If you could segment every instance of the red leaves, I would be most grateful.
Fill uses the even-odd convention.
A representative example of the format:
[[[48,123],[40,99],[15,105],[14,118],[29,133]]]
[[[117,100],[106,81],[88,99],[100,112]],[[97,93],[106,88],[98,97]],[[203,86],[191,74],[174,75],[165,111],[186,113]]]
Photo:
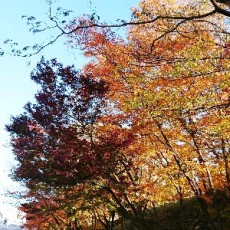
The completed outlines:
[[[40,180],[46,183],[63,184],[73,184],[90,176],[91,172],[90,168],[93,167],[95,160],[95,153],[92,149],[92,140],[93,124],[100,115],[105,105],[105,96],[107,88],[104,82],[78,73],[73,67],[64,67],[55,60],[46,61],[43,58],[37,66],[37,70],[33,72],[32,79],[36,82],[41,85],[41,90],[36,95],[36,104],[29,103],[25,106],[26,111],[23,115],[13,118],[11,124],[6,127],[14,138],[12,144],[16,156],[21,164],[16,170],[16,175],[22,179],[26,179],[30,184],[35,180]],[[35,171],[31,175],[27,172]]]
[[[110,159],[111,155],[109,152],[105,152],[103,156],[104,159],[106,160]]]

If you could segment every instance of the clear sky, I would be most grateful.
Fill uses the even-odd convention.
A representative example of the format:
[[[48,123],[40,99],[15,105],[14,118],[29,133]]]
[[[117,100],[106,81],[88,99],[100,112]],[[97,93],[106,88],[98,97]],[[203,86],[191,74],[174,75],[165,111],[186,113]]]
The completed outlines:
[[[23,106],[29,101],[33,101],[34,95],[38,89],[36,85],[30,80],[30,73],[43,54],[46,59],[56,58],[65,64],[74,64],[79,68],[82,66],[85,60],[77,50],[70,49],[65,45],[66,39],[63,38],[53,45],[44,50],[41,54],[29,58],[15,57],[7,54],[0,58],[0,213],[2,213],[3,217],[8,219],[10,223],[17,223],[16,219],[17,213],[15,205],[16,200],[7,196],[5,193],[19,191],[19,185],[12,181],[8,175],[10,171],[16,164],[8,143],[9,137],[5,130],[5,124],[10,123],[10,117],[17,115],[23,112]],[[6,48],[2,44],[5,39],[12,39],[23,47],[41,41],[46,41],[51,34],[40,34],[34,35],[30,33],[25,19],[22,19],[21,15],[31,15],[35,16],[39,19],[48,21],[47,15],[48,7],[46,0],[0,0],[0,48]],[[117,19],[128,19],[130,15],[130,7],[137,4],[138,0],[61,0],[57,0],[53,8],[59,5],[64,8],[74,10],[73,16],[85,13],[90,12],[90,7],[96,9],[102,20],[113,22]]]

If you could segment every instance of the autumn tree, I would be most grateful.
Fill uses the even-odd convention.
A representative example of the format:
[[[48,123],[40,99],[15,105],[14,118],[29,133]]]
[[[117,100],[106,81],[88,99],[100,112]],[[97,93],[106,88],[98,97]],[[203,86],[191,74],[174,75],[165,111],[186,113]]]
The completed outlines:
[[[87,57],[94,58],[85,67],[84,72],[90,72],[108,82],[111,86],[110,97],[117,102],[117,106],[122,112],[132,114],[130,121],[130,127],[139,140],[132,146],[132,150],[136,149],[133,161],[139,170],[135,174],[146,173],[142,183],[155,195],[149,197],[143,188],[140,192],[141,196],[158,203],[192,196],[196,196],[211,228],[215,230],[215,225],[211,220],[204,200],[217,189],[225,189],[229,192],[229,162],[228,150],[229,138],[228,115],[229,99],[228,92],[229,70],[229,34],[226,20],[222,15],[207,13],[212,6],[206,1],[202,3],[188,3],[174,2],[173,7],[169,8],[169,1],[141,1],[138,8],[133,8],[134,25],[128,31],[127,40],[120,39],[108,26],[96,26],[92,24],[86,28],[77,29],[74,24],[70,27],[72,43],[81,48]],[[155,185],[159,192],[154,191]]]
[[[75,70],[73,66],[64,67],[55,60],[46,61],[43,58],[31,76],[34,81],[40,85],[41,89],[35,96],[36,104],[28,103],[25,107],[25,112],[17,117],[12,117],[12,123],[6,127],[12,136],[11,143],[15,156],[19,163],[14,173],[15,179],[24,182],[28,189],[28,193],[24,196],[28,201],[22,205],[21,209],[26,213],[27,221],[26,225],[30,230],[37,226],[42,229],[58,229],[66,227],[73,229],[84,227],[101,225],[110,230],[116,216],[122,216],[138,225],[141,214],[137,209],[136,200],[127,191],[127,187],[131,184],[136,185],[137,178],[134,178],[135,173],[132,167],[131,155],[125,155],[125,149],[136,139],[130,129],[122,127],[127,124],[128,115],[122,115],[113,102],[107,97],[109,86],[101,79]]]
[[[104,109],[106,102],[105,96],[107,89],[106,84],[100,80],[94,80],[89,76],[82,74],[74,69],[73,66],[64,67],[54,59],[47,63],[43,58],[31,76],[34,81],[40,85],[41,89],[36,95],[36,104],[28,103],[25,107],[25,113],[17,117],[12,118],[12,123],[7,126],[7,130],[12,134],[12,147],[19,164],[15,171],[15,179],[25,182],[29,190],[28,196],[30,201],[29,206],[25,206],[24,211],[33,209],[35,203],[43,207],[43,204],[50,203],[56,207],[61,206],[55,202],[51,202],[54,195],[61,193],[62,188],[77,185],[96,177],[99,158],[102,153],[99,152],[93,147],[95,139],[94,134],[94,124],[98,117],[104,113]]]

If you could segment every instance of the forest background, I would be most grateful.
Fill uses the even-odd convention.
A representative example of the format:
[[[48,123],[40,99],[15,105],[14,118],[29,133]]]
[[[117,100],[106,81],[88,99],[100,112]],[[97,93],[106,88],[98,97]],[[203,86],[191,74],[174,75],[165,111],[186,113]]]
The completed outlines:
[[[138,6],[132,8],[132,16],[129,21],[121,20],[109,24],[101,21],[100,15],[95,11],[88,15],[79,16],[68,22],[61,17],[69,15],[70,11],[57,8],[58,15],[53,16],[52,6],[48,14],[52,26],[46,29],[56,29],[60,32],[42,46],[25,47],[21,50],[16,48],[17,44],[10,40],[4,42],[12,47],[12,54],[20,56],[33,56],[53,44],[60,38],[66,36],[71,47],[80,49],[89,60],[80,71],[71,66],[65,66],[55,59],[48,61],[43,57],[30,77],[40,86],[34,102],[27,103],[22,114],[14,117],[6,128],[11,134],[11,146],[18,162],[13,174],[16,179],[24,183],[28,190],[24,197],[26,201],[20,207],[26,214],[26,226],[30,229],[38,227],[44,229],[58,229],[66,227],[70,229],[110,229],[117,228],[143,229],[164,228],[158,215],[158,209],[162,204],[179,202],[180,229],[189,228],[184,212],[186,208],[185,201],[190,198],[196,199],[202,218],[190,228],[224,229],[229,224],[225,214],[229,209],[230,174],[229,169],[229,54],[229,14],[227,1],[147,1],[140,1]],[[45,31],[43,25],[33,17],[24,16],[34,33]],[[117,28],[127,28],[127,35],[117,33]]]

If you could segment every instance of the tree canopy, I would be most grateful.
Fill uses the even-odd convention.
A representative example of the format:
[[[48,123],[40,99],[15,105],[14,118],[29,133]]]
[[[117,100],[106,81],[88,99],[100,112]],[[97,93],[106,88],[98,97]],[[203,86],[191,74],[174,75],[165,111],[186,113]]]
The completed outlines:
[[[60,36],[67,34],[72,47],[80,48],[89,61],[81,70],[75,70],[73,66],[65,67],[56,60],[46,61],[42,59],[30,77],[42,88],[36,95],[36,104],[28,103],[25,107],[25,113],[13,118],[7,129],[12,134],[11,144],[19,164],[14,173],[16,179],[24,181],[28,187],[27,202],[20,208],[26,212],[27,219],[26,226],[30,229],[36,228],[45,229],[101,229],[112,229],[118,223],[121,228],[124,220],[128,221],[138,229],[152,229],[151,216],[154,212],[154,208],[162,204],[179,201],[182,206],[184,198],[196,198],[205,217],[208,229],[221,229],[221,225],[213,220],[208,209],[209,204],[218,213],[215,201],[216,191],[223,191],[229,198],[230,188],[229,147],[229,79],[230,57],[228,9],[221,5],[224,1],[176,1],[162,0],[158,1],[146,0],[140,2],[138,7],[132,9],[133,15],[131,21],[115,25],[100,24],[96,16],[89,18],[76,18],[65,30],[61,28],[55,18],[49,17],[61,31]],[[129,26],[125,37],[115,33],[113,27]]]

